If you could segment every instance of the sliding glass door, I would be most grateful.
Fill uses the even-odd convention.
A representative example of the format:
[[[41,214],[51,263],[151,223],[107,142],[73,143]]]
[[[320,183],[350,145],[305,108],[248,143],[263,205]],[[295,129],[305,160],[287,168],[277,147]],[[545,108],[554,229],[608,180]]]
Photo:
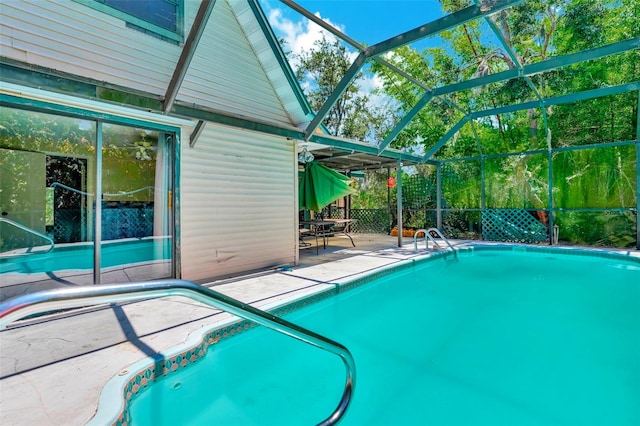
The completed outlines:
[[[71,285],[146,280],[174,276],[173,246],[174,222],[173,213],[175,132],[149,123],[118,123],[116,119],[104,121],[88,117],[59,115],[3,106],[0,110],[0,300],[19,294],[40,289]]]

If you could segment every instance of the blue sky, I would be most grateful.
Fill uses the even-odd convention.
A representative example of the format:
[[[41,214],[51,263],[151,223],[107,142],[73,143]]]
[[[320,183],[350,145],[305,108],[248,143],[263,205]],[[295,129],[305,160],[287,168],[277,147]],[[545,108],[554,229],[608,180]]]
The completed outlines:
[[[366,45],[376,44],[396,35],[407,31],[443,16],[438,0],[298,0],[297,4],[336,27],[355,40]],[[314,34],[320,37],[319,27],[289,7],[277,0],[259,0],[277,36],[285,38],[294,52],[298,53],[300,45],[307,49],[313,44],[308,42],[315,39]]]
[[[324,20],[358,42],[368,45],[379,43],[392,37],[444,16],[438,0],[297,0],[297,4]],[[286,49],[299,55],[303,50],[309,51],[317,39],[321,39],[324,31],[319,26],[278,0],[259,0],[262,7],[277,37],[282,38],[287,42]],[[361,88],[366,92],[381,85],[376,76],[367,75]],[[423,49],[427,42],[413,43],[412,47]],[[350,45],[343,43],[353,54],[354,60],[357,53]],[[303,87],[311,82],[302,82]],[[431,45],[436,45],[438,41],[433,41]],[[292,67],[296,69],[296,64],[292,62]],[[327,33],[328,37],[334,37]]]
[[[443,16],[438,0],[298,0],[297,3],[309,11],[331,21],[342,29],[348,35],[357,41],[371,45],[377,43]],[[270,8],[278,8],[283,10],[283,15],[291,19],[296,19],[299,15],[287,6],[275,0],[261,0],[262,4]]]

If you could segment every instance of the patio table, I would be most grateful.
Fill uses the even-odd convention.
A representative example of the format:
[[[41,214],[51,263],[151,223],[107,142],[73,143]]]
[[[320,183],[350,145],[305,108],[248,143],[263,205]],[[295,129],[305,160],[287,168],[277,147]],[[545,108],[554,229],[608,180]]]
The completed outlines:
[[[348,233],[350,223],[354,221],[351,219],[325,219],[323,220],[300,221],[300,225],[309,226],[309,234],[314,236],[316,240],[316,254],[319,254],[319,244],[318,237],[322,237],[323,243],[323,249],[326,249],[328,237],[333,235],[336,233],[341,233],[347,236],[355,248],[355,244],[352,238]]]

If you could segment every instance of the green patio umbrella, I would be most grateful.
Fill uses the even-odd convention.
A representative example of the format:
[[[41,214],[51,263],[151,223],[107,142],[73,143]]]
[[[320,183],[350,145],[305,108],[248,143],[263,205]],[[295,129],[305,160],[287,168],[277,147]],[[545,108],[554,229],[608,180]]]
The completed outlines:
[[[314,161],[306,163],[306,164],[299,187],[299,210],[306,209],[320,212],[323,207],[340,198],[357,191],[348,185],[350,178]]]

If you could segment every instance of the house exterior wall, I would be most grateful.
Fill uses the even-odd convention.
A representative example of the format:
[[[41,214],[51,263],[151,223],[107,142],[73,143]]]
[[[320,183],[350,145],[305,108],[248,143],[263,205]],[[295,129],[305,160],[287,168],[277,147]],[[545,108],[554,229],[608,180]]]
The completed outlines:
[[[297,230],[294,223],[297,213],[295,201],[297,176],[294,141],[209,123],[205,128],[193,148],[182,145],[181,191],[182,277],[189,280],[201,280],[231,276],[240,272],[293,263],[297,249]]]
[[[1,49],[2,55],[16,60],[119,85],[155,94],[163,94],[169,82],[180,52],[179,46],[126,27],[125,22],[110,15],[73,1],[27,0],[2,2]],[[193,13],[185,13],[185,21],[189,23],[193,20]]]
[[[248,131],[208,122],[193,149],[188,144],[193,125],[182,126],[179,191],[180,277],[199,281],[297,261],[297,252],[297,177],[295,140]],[[165,94],[183,47],[127,27],[124,21],[75,1],[23,0],[3,2],[0,32],[0,55],[10,60],[129,89],[161,97]],[[299,126],[307,120],[304,110],[254,14],[254,6],[243,0],[217,0],[210,18],[175,102],[206,107],[234,117],[286,126]],[[113,115],[135,115],[136,110],[97,101],[87,101],[80,96],[64,102],[81,110],[86,102]],[[185,1],[185,38],[201,2]]]

